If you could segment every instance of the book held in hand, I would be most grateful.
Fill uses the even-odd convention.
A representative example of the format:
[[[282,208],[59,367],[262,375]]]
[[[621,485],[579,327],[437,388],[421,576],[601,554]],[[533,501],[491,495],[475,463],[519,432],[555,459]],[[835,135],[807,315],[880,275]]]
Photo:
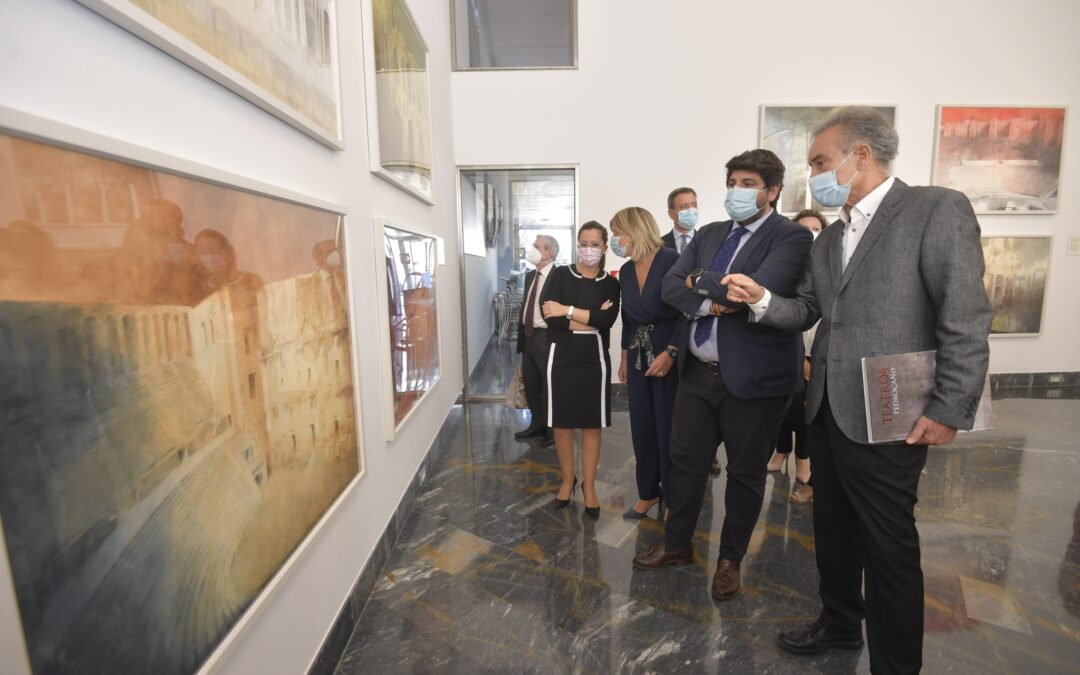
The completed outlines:
[[[918,419],[928,407],[935,384],[936,350],[868,357],[861,358],[863,376],[868,438],[870,444],[901,441],[907,438]],[[991,428],[991,401],[989,375],[987,375],[971,432]]]

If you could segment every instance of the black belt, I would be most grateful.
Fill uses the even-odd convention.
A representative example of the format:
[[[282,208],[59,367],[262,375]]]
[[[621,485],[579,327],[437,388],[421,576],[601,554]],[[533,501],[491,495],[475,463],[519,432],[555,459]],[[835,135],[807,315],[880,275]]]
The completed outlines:
[[[693,356],[691,363],[695,363],[706,368],[711,375],[721,375],[721,370],[719,362],[704,361],[696,356]]]

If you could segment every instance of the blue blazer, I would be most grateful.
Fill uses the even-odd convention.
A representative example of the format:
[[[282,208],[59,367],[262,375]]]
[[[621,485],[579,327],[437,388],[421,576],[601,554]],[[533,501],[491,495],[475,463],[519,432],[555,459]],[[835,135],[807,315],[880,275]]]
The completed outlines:
[[[663,278],[680,258],[673,248],[661,247],[656,253],[643,288],[639,291],[639,282],[633,260],[628,261],[621,267],[619,275],[622,292],[622,349],[629,349],[638,325],[652,325],[651,338],[654,356],[659,354],[670,345],[678,345],[677,328],[680,322],[685,320],[679,310],[664,302],[662,298]]]
[[[726,288],[720,284],[725,272],[705,272],[693,290],[685,288],[685,278],[696,268],[708,268],[733,227],[733,220],[711,223],[700,229],[663,280],[663,300],[691,318],[695,317],[703,301],[709,299],[729,307],[737,307],[741,310],[717,318],[717,344],[720,368],[726,387],[738,398],[758,398],[793,395],[802,387],[803,347],[801,333],[787,332],[750,322],[745,304],[728,302]],[[808,230],[774,211],[738,252],[729,269],[730,273],[742,273],[752,278],[775,295],[790,297],[807,269],[813,238]],[[681,330],[679,356],[680,374],[690,356],[688,343],[696,325],[688,320],[687,330]]]

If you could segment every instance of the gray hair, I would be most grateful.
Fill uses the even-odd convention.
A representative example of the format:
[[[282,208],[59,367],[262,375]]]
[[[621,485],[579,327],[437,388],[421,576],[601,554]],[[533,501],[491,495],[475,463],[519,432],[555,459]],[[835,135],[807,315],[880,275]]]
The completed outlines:
[[[816,127],[813,135],[816,137],[831,127],[840,126],[846,138],[847,151],[857,143],[866,143],[871,149],[874,157],[880,168],[888,173],[891,162],[897,157],[898,141],[898,134],[884,114],[876,108],[861,106],[848,106],[835,111]]]
[[[554,236],[540,234],[542,235],[537,235],[537,239],[543,239],[547,240],[548,244],[553,250],[555,257],[559,255],[560,247],[558,241]]]

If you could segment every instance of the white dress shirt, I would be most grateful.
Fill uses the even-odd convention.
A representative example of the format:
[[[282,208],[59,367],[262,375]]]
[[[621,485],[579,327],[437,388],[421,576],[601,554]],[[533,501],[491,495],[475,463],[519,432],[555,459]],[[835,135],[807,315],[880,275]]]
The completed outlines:
[[[681,233],[674,225],[671,232],[675,243],[675,250],[681,254],[693,239],[696,231],[695,229],[690,229],[685,233]]]
[[[544,318],[540,303],[540,298],[550,270],[555,266],[553,262],[546,265],[542,268],[538,268],[532,284],[537,286],[536,296],[533,306],[533,327],[546,329],[548,326]],[[527,301],[531,290],[531,286],[526,292],[525,300]],[[524,313],[522,316],[524,323]]]
[[[696,321],[691,325],[689,347],[691,353],[699,359],[710,363],[718,361],[718,351],[716,339],[716,333],[719,322],[717,320],[712,322],[709,338],[703,345],[698,346],[694,338],[694,332],[696,328]],[[724,272],[726,274],[740,251],[753,236],[767,218],[771,216],[773,211],[770,207],[763,216],[746,226],[736,223],[734,227],[744,227],[749,232],[741,237],[732,258]],[[705,299],[698,311],[698,317],[710,316],[713,300]],[[729,237],[736,231],[733,227],[729,235]]]
[[[884,198],[895,182],[895,177],[891,176],[852,207],[850,214],[846,209],[841,209],[839,217],[844,224],[844,229],[842,237],[842,270],[846,269],[848,263],[873,217],[877,212]],[[756,319],[760,319],[766,313],[771,293],[767,288],[760,302],[748,304]]]

